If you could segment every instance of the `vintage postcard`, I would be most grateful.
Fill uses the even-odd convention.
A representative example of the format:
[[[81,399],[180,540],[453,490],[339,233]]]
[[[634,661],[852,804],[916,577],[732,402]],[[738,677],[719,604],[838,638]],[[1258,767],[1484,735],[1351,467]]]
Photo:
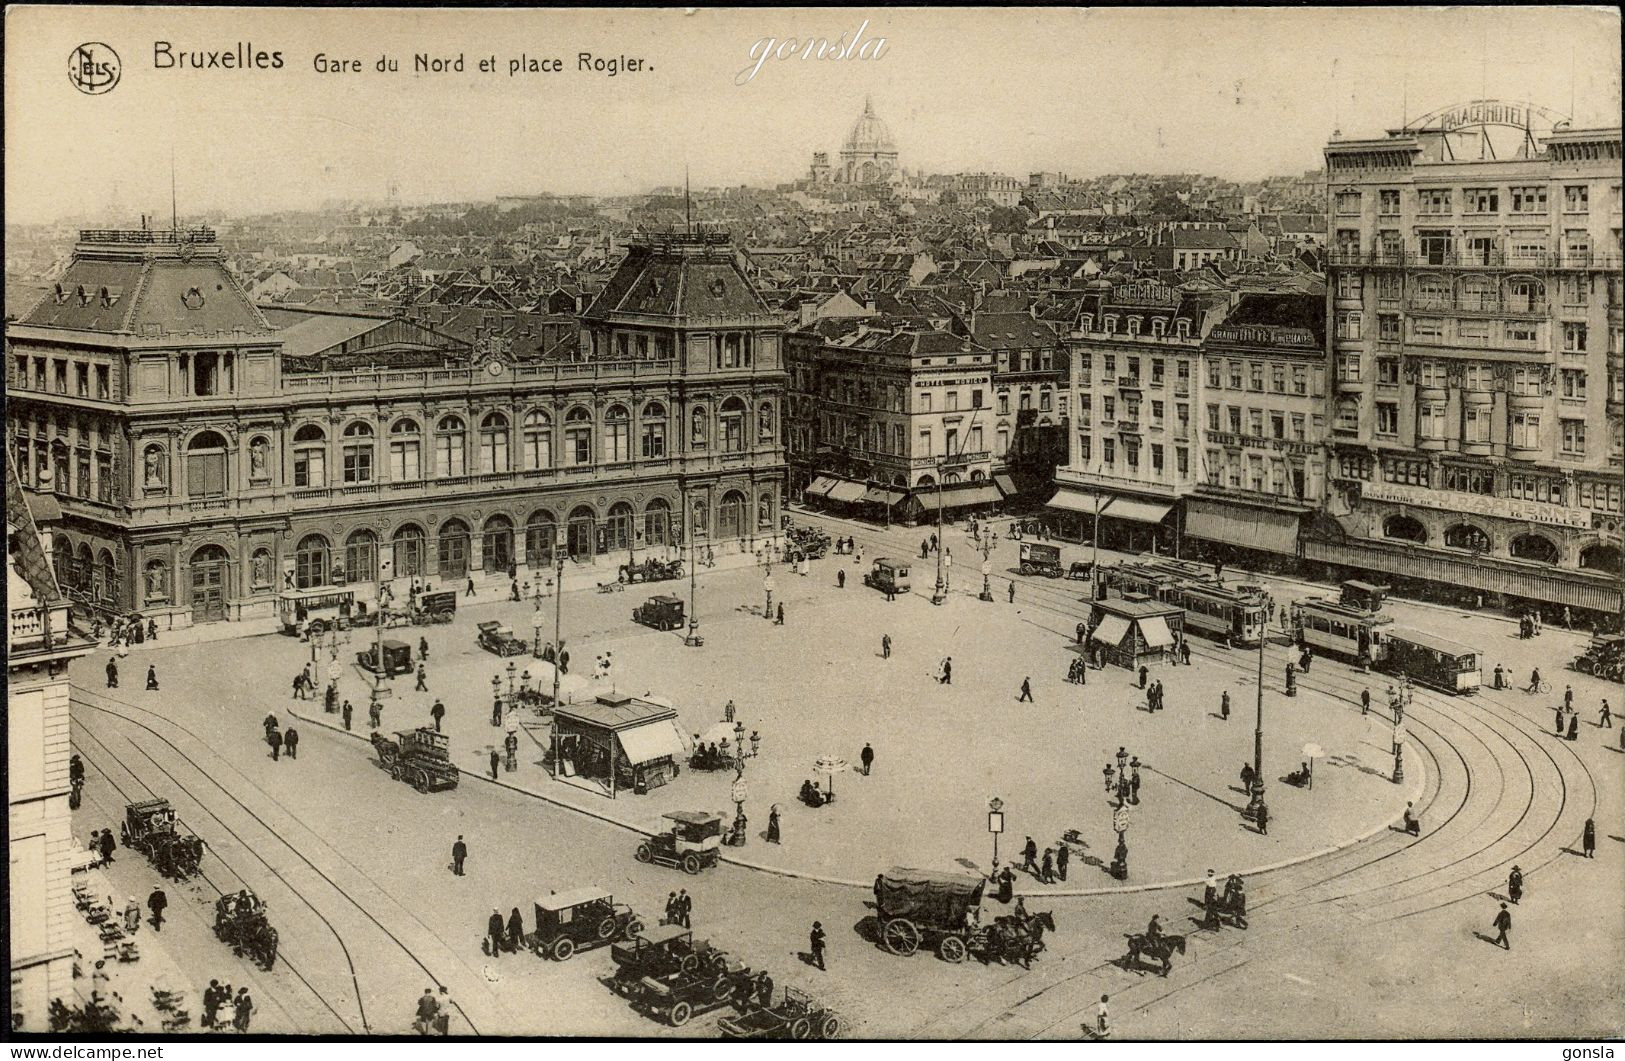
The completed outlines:
[[[1621,627],[1625,382],[1620,13],[1616,8],[274,8],[11,5],[6,12],[4,83],[9,993],[12,1037],[145,1037],[193,1047],[265,1037],[514,1039],[1127,1040],[1186,1055],[1185,1042],[1400,1040],[1613,1040],[1625,1014],[1625,633]]]

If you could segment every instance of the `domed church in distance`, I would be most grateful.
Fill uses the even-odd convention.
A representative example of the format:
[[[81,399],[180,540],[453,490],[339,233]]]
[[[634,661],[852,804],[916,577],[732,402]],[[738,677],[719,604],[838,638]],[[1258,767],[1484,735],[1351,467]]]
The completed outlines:
[[[839,166],[832,170],[827,153],[815,153],[810,175],[815,183],[835,182],[853,184],[862,184],[886,181],[899,171],[897,147],[887,124],[875,115],[871,97],[866,97],[863,113],[854,123],[839,152]]]

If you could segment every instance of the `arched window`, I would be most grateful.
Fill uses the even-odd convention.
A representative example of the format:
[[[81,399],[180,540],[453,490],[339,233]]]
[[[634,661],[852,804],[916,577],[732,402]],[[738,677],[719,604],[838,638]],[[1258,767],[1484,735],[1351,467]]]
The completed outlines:
[[[641,456],[646,459],[658,459],[666,456],[666,420],[667,414],[665,406],[658,402],[649,402],[644,406],[641,414],[640,451]]]
[[[1558,547],[1548,539],[1540,535],[1526,534],[1511,539],[1509,550],[1511,557],[1547,564],[1557,564],[1559,557]]]
[[[775,423],[772,403],[765,401],[758,406],[757,427],[757,438],[760,443],[770,443],[774,441],[775,433]]]
[[[491,413],[484,417],[480,426],[481,471],[488,473],[505,472],[510,470],[510,440],[508,419],[500,413]]]
[[[695,406],[692,411],[690,419],[691,423],[690,442],[691,448],[702,449],[707,445],[707,412],[704,406]]]
[[[223,496],[227,489],[227,441],[218,431],[201,431],[188,442],[186,459],[187,473],[187,492],[190,497],[204,497]],[[59,489],[65,486],[65,480],[59,484]]]
[[[342,475],[344,484],[360,484],[371,482],[373,477],[374,433],[372,426],[364,421],[355,421],[345,427],[342,434]]]
[[[745,447],[745,407],[743,401],[735,396],[722,402],[719,418],[723,453],[743,452]]]
[[[1620,547],[1599,543],[1587,547],[1580,552],[1579,565],[1581,569],[1605,572],[1616,577],[1622,573],[1622,555]]]
[[[592,418],[590,413],[585,407],[577,406],[567,413],[564,424],[566,461],[572,465],[587,465],[592,463]]]
[[[1405,515],[1395,515],[1387,518],[1383,525],[1383,533],[1385,537],[1422,543],[1426,543],[1427,535],[1425,527],[1415,518]]]
[[[418,525],[408,523],[399,528],[392,534],[392,576],[397,577],[419,576],[425,574],[425,533]]]
[[[1481,529],[1470,524],[1456,524],[1446,530],[1443,537],[1444,544],[1448,547],[1471,550],[1477,552],[1484,552],[1489,550],[1491,543],[1489,536]]]
[[[88,593],[92,590],[94,571],[94,562],[92,550],[88,543],[81,543],[76,553],[76,559],[74,575],[74,587],[82,592]]]
[[[441,577],[461,577],[467,573],[470,536],[469,527],[460,520],[450,519],[440,525],[437,536],[438,570]]]
[[[421,452],[421,429],[417,421],[410,418],[397,419],[391,426],[389,446],[390,460],[389,476],[392,482],[408,482],[422,479]]]
[[[193,620],[197,622],[219,621],[225,618],[227,597],[231,594],[231,566],[227,552],[222,546],[211,544],[199,548],[191,555],[188,565],[190,580],[190,602]]]
[[[467,474],[466,458],[467,440],[465,423],[460,417],[449,415],[440,419],[436,427],[436,475],[441,478],[460,477]]]
[[[596,554],[596,515],[592,508],[582,504],[570,512],[567,527],[568,548],[570,557],[577,560],[589,560]]]
[[[482,555],[482,569],[487,572],[505,572],[513,565],[513,549],[514,537],[512,521],[505,515],[498,514],[490,517],[485,523],[483,530]]]
[[[970,481],[973,483],[979,483],[985,481],[985,473],[979,469],[975,469],[970,472]]]
[[[378,537],[371,529],[358,529],[350,534],[345,542],[344,567],[345,579],[349,582],[366,582],[375,580],[378,576]]]
[[[308,424],[301,427],[294,433],[293,445],[294,487],[299,488],[315,488],[325,486],[325,471],[326,439],[324,431],[318,425]]]
[[[928,487],[936,485],[936,479],[931,473],[922,473],[919,478],[916,485],[920,487]]]
[[[296,586],[303,589],[327,585],[331,577],[330,546],[326,538],[312,533],[299,540],[295,556]]]
[[[96,594],[98,599],[105,602],[113,602],[119,599],[119,589],[113,557],[109,550],[103,548],[97,556],[96,569]]]
[[[615,552],[628,549],[633,541],[635,518],[634,508],[623,500],[612,505],[608,512],[606,520],[606,548],[610,551]]]
[[[654,548],[672,544],[669,503],[664,498],[654,498],[647,504],[644,515],[644,543],[647,548]]]
[[[170,603],[170,594],[169,573],[167,564],[162,559],[153,559],[146,563],[143,570],[142,600],[147,606]]]
[[[533,410],[525,415],[523,422],[523,457],[526,467],[530,469],[544,469],[552,466],[552,418],[545,411]]]
[[[532,513],[527,519],[526,528],[526,551],[527,565],[533,568],[549,567],[553,561],[557,531],[557,527],[553,514],[543,508]]]
[[[746,500],[743,494],[736,490],[730,490],[723,495],[718,510],[718,536],[724,539],[743,538],[746,528]]]
[[[630,417],[626,406],[615,404],[606,410],[604,418],[604,461],[611,463],[625,462],[631,459],[630,439]]]

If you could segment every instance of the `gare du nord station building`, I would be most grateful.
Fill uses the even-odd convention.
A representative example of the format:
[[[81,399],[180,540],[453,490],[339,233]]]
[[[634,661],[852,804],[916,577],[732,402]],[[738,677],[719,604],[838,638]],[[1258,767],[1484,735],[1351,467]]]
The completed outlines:
[[[55,525],[52,561],[64,588],[80,606],[153,617],[162,626],[271,617],[283,601],[341,586],[370,601],[380,578],[463,579],[551,569],[557,554],[577,563],[618,563],[686,545],[752,552],[777,536],[786,467],[779,426],[785,382],[781,359],[782,325],[742,273],[726,236],[707,232],[654,235],[636,243],[580,321],[578,348],[565,359],[518,358],[500,338],[463,342],[402,318],[310,314],[276,328],[232,276],[210,229],[183,231],[85,230],[63,275],[33,309],[7,327],[9,453],[32,504]]]

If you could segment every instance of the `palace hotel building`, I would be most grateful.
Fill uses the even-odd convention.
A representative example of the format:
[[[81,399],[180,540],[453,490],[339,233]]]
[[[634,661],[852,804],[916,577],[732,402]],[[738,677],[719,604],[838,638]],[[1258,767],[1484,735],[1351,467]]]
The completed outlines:
[[[579,348],[569,360],[519,359],[499,340],[463,343],[404,319],[316,318],[278,328],[250,300],[224,264],[212,231],[85,231],[63,276],[43,300],[7,329],[9,444],[22,485],[36,497],[48,491],[62,510],[52,552],[57,577],[77,602],[153,616],[163,625],[269,617],[283,591],[348,585],[367,600],[378,577],[463,578],[550,566],[557,543],[581,564],[673,547],[688,533],[714,547],[752,550],[777,536],[786,469],[779,423],[785,386],[780,347],[783,326],[747,280],[725,235],[695,231],[652,236],[636,243],[580,321]]]
[[[1334,140],[1325,147],[1329,198],[1328,337],[1331,383],[1328,410],[1329,518],[1315,521],[1304,543],[1305,560],[1395,583],[1459,588],[1465,599],[1618,614],[1621,606],[1622,358],[1621,129],[1573,129],[1559,121],[1545,137],[1528,132],[1538,109],[1482,102],[1437,113],[1377,140]],[[1497,159],[1488,138],[1497,125],[1521,127],[1522,147]]]

